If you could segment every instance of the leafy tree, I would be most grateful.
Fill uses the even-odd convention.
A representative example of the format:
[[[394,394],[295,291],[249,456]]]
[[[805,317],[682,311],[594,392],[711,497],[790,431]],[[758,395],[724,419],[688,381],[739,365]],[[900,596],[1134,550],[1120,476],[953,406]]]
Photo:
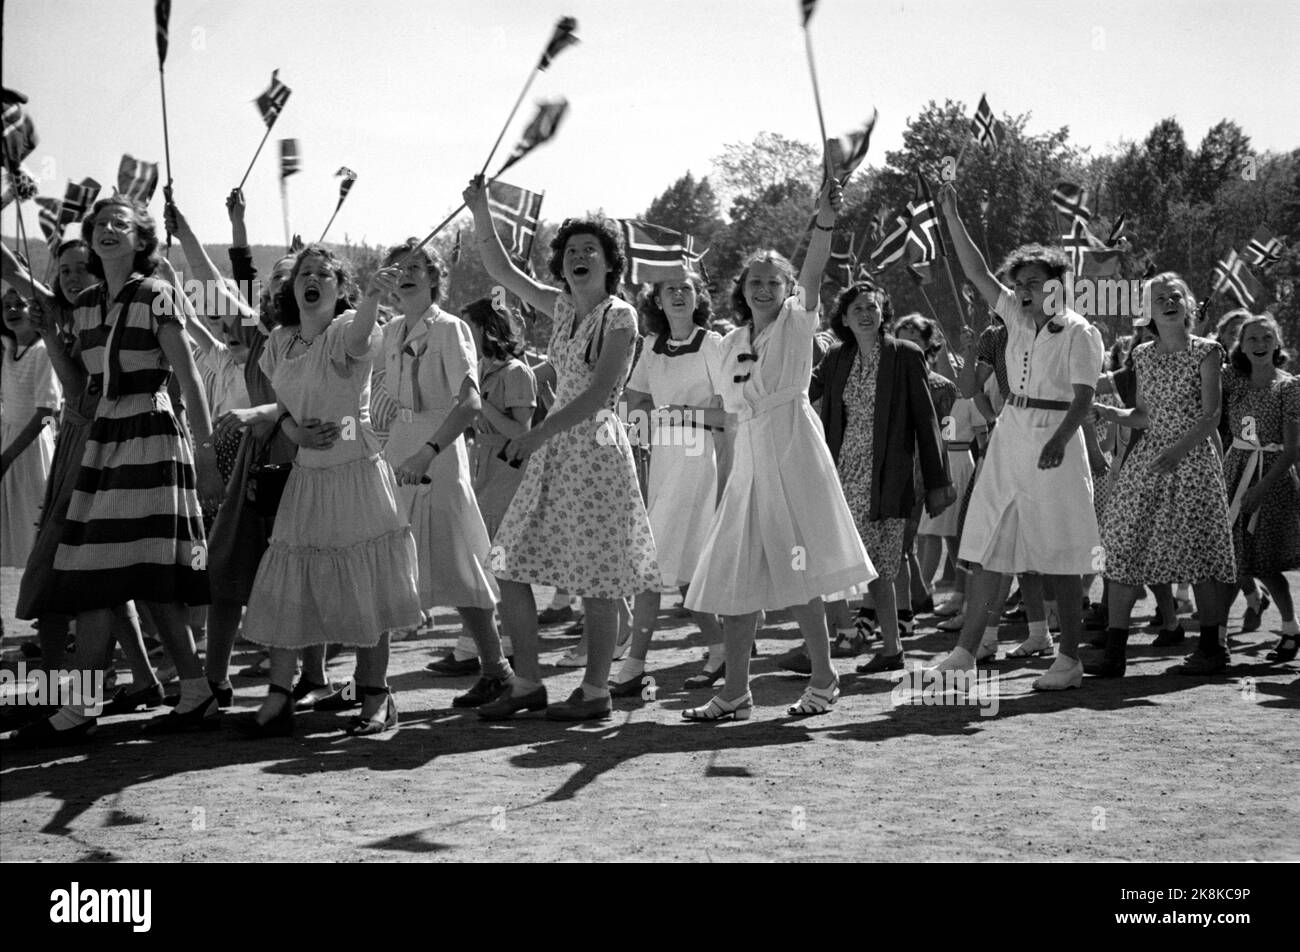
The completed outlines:
[[[697,181],[689,171],[653,200],[641,217],[648,222],[670,228],[693,236],[701,243],[701,247],[708,247],[715,234],[724,224],[720,216],[718,200],[707,177]]]

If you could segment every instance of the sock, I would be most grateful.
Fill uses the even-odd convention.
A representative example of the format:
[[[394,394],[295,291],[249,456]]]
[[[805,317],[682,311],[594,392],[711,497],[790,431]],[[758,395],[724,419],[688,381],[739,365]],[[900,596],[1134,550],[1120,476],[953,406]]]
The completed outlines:
[[[1048,624],[1046,620],[1028,621],[1029,636],[1029,640],[1038,641],[1046,641],[1049,635]]]
[[[1281,631],[1285,635],[1295,635],[1300,634],[1300,625],[1295,618],[1282,621]]]
[[[581,689],[584,700],[591,700],[611,696],[607,687],[596,687],[583,682],[581,685]]]
[[[1212,625],[1201,625],[1200,629],[1198,649],[1204,655],[1211,656],[1223,653],[1226,649],[1224,630],[1220,626]]]
[[[50,718],[51,725],[57,730],[65,730],[77,727],[93,719],[83,711],[80,705],[76,706],[64,706]]]
[[[624,683],[630,681],[643,675],[645,671],[645,659],[639,660],[628,656],[621,664],[618,675],[615,680],[619,683]]]
[[[725,660],[725,645],[721,643],[713,645],[710,645],[708,649],[708,658],[705,664],[705,671],[711,673],[721,667]]]
[[[1245,599],[1247,606],[1257,612],[1259,611],[1261,602],[1259,593],[1256,591],[1246,596]]]
[[[1045,621],[1049,629],[1053,631],[1059,631],[1059,614],[1057,601],[1044,599],[1043,603],[1045,615]]]
[[[472,637],[468,632],[462,631],[453,650],[453,659],[457,661],[464,661],[478,656],[477,648]]]
[[[986,626],[980,645],[987,644],[998,643],[999,626]]]
[[[206,678],[201,676],[197,678],[184,678],[180,679],[181,693],[180,700],[175,709],[176,714],[184,714],[199,708],[213,696],[211,688]]]

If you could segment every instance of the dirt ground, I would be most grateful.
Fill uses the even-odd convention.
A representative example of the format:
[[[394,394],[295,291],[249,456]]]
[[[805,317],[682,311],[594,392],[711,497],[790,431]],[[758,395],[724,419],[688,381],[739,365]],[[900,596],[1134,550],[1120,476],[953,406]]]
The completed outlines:
[[[150,739],[138,733],[145,714],[102,721],[95,743],[50,753],[0,748],[0,860],[37,861],[763,860],[1300,860],[1298,664],[1274,666],[1263,661],[1281,619],[1271,608],[1260,632],[1240,636],[1241,600],[1231,615],[1235,665],[1228,677],[1200,680],[1162,674],[1185,650],[1151,648],[1152,633],[1134,635],[1128,677],[1061,694],[1038,695],[1028,687],[1049,661],[999,663],[997,714],[982,716],[980,706],[893,706],[891,675],[854,675],[852,661],[837,660],[844,696],[831,714],[804,720],[784,716],[806,679],[778,671],[771,660],[799,637],[788,617],[769,618],[753,668],[754,720],[720,726],[685,724],[679,711],[710,696],[679,688],[701,666],[702,642],[668,596],[649,666],[661,690],[656,701],[618,701],[610,722],[566,727],[528,716],[491,726],[449,705],[473,678],[432,678],[422,667],[452,644],[460,626],[453,612],[439,611],[434,631],[395,644],[391,663],[402,729],[386,736],[348,739],[340,731],[345,715],[304,714],[294,738],[247,742],[232,730]],[[2,581],[7,667],[30,629],[12,618],[18,573],[5,568]],[[927,662],[954,643],[925,615],[915,637],[905,642],[911,662]],[[264,680],[236,678],[237,709],[252,710],[266,690]],[[548,668],[551,699],[563,698],[581,681],[578,670]],[[549,628],[542,659],[553,661],[573,642]],[[330,667],[336,681],[348,678],[354,657],[344,653]],[[1023,635],[1023,624],[1002,628],[1004,653]],[[239,648],[236,669],[255,657]],[[1149,599],[1134,616],[1150,616]]]

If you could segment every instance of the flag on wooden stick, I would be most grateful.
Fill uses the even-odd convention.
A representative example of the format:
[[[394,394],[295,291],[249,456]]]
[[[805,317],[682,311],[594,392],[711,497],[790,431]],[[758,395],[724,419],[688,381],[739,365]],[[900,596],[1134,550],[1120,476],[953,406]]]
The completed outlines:
[[[263,121],[268,128],[272,127],[287,101],[291,93],[291,89],[278,80],[278,68],[272,72],[271,83],[267,90],[257,98],[256,104]]]
[[[557,23],[553,34],[538,63],[538,70],[546,70],[557,55],[566,48],[579,42],[579,38],[575,34],[577,23],[575,18],[567,16],[560,19]]]
[[[497,174],[500,175],[538,146],[548,141],[555,135],[568,107],[568,101],[562,98],[557,100],[539,102],[537,113],[524,131],[520,141]]]
[[[169,20],[171,5],[171,0],[155,0],[156,38],[160,70],[164,65],[168,50],[169,36]]]
[[[87,177],[79,184],[69,181],[65,191],[60,218],[60,224],[74,224],[83,220],[97,197],[101,189],[100,184],[92,178]]]
[[[282,180],[300,171],[300,161],[299,144],[297,139],[280,139],[280,155],[281,161],[280,174]]]
[[[155,192],[159,178],[158,164],[135,159],[130,154],[124,154],[119,165],[118,178],[118,192],[131,199],[147,205]]]

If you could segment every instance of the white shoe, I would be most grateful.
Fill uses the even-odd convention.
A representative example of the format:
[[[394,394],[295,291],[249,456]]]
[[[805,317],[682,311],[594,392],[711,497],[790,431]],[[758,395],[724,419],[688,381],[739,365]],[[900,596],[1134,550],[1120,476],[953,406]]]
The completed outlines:
[[[934,614],[943,617],[948,617],[962,615],[964,608],[964,596],[955,592],[951,596],[935,609]]]
[[[1054,642],[1052,636],[1049,632],[1041,637],[1032,635],[1009,653],[1006,657],[1013,658],[1025,658],[1051,655],[1054,648]]]
[[[940,662],[935,666],[926,670],[943,671],[956,670],[961,671],[972,670],[976,669],[976,659],[967,651],[959,646],[952,651]]]
[[[976,662],[995,661],[997,658],[999,643],[997,639],[991,639],[982,641],[975,657]]]
[[[1040,691],[1056,691],[1082,687],[1084,669],[1081,662],[1064,655],[1058,654],[1053,664],[1046,674],[1036,680],[1032,684],[1032,689]]]
[[[558,667],[575,668],[582,668],[587,666],[587,654],[585,649],[574,646],[567,650],[555,663]]]
[[[960,632],[964,626],[964,611],[960,611],[955,615],[942,622],[937,625],[938,630],[948,632]]]

